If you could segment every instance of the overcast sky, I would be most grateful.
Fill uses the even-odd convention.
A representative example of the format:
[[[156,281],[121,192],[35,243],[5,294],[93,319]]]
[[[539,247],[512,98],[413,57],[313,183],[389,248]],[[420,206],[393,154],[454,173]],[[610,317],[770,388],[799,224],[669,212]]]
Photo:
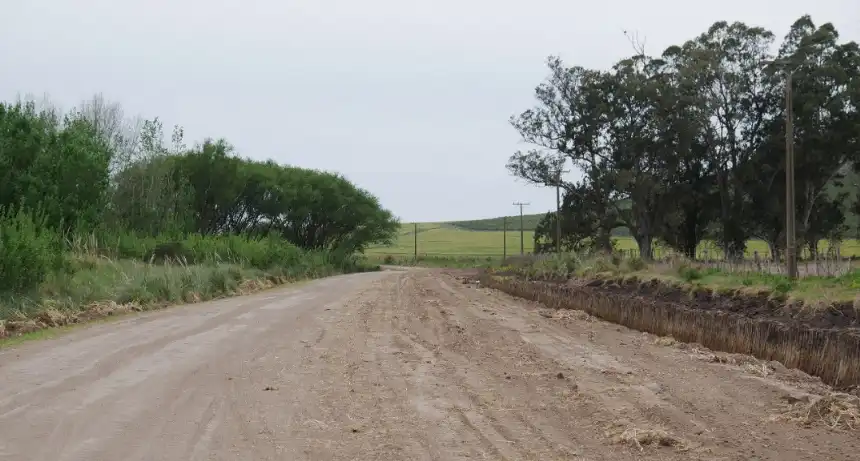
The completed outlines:
[[[127,115],[162,118],[166,126],[181,124],[189,141],[225,136],[243,156],[306,167],[338,171],[379,197],[384,205],[405,221],[434,221],[490,217],[514,213],[513,201],[531,202],[528,212],[543,212],[554,207],[554,190],[527,185],[510,176],[504,166],[509,155],[523,146],[507,118],[533,105],[533,88],[546,76],[545,59],[550,54],[562,56],[568,63],[603,69],[632,51],[622,30],[635,32],[646,39],[646,51],[654,54],[699,34],[716,20],[739,20],[771,29],[781,38],[795,19],[808,12],[816,23],[833,22],[845,40],[860,40],[860,3],[856,0],[725,0],[716,2],[650,1],[496,0],[242,0],[0,0],[0,99],[13,100],[20,94],[47,94],[58,105],[67,109],[98,92],[122,105]]]

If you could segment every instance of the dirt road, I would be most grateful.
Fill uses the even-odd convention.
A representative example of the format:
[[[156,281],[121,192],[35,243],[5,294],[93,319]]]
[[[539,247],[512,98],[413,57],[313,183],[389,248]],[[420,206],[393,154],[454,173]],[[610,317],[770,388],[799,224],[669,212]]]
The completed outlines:
[[[0,351],[0,460],[68,461],[163,460],[538,460],[713,459],[742,460],[860,459],[858,434],[768,420],[779,412],[785,395],[818,390],[821,384],[786,371],[763,377],[742,367],[707,362],[688,350],[655,345],[652,337],[575,313],[557,314],[435,271],[417,270],[336,277],[250,296],[180,307],[82,329],[55,340],[33,342]],[[650,431],[657,431],[665,446],[647,444]]]

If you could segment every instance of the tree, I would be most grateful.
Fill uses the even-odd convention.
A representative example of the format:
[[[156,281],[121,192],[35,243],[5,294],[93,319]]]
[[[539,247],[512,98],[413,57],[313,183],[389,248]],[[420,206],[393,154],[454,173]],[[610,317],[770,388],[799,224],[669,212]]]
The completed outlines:
[[[837,239],[844,233],[856,191],[845,185],[845,175],[860,162],[860,81],[860,52],[855,42],[838,43],[838,34],[830,23],[817,28],[806,15],[797,20],[779,50],[777,67],[771,59],[772,32],[738,22],[716,22],[704,33],[682,45],[668,47],[660,57],[650,57],[634,41],[635,55],[621,60],[607,72],[566,66],[556,57],[548,58],[549,77],[535,89],[538,105],[510,119],[513,126],[535,149],[514,153],[506,166],[516,176],[537,185],[556,186],[558,162],[570,160],[583,178],[578,184],[560,183],[567,193],[591,197],[572,217],[562,216],[563,242],[596,242],[600,248],[611,248],[609,233],[620,220],[639,244],[641,257],[650,257],[652,242],[657,239],[693,258],[702,238],[716,238],[728,257],[740,257],[750,236],[766,240],[777,258],[785,246],[785,74],[779,69],[790,69],[793,82],[796,181],[799,239],[814,252],[820,238]],[[555,218],[546,215],[535,241],[544,246],[555,239],[548,231]],[[594,219],[591,226],[582,219]]]
[[[178,160],[184,149],[181,128],[175,126],[172,147],[163,146],[163,125],[158,118],[144,121],[135,148],[129,151],[134,155],[125,159],[114,175],[109,209],[110,213],[109,226],[150,235],[157,235],[163,233],[187,233],[195,230],[194,217],[191,213],[192,192],[188,181],[179,170]]]
[[[801,241],[811,242],[840,230],[844,221],[843,205],[848,194],[828,194],[828,188],[835,185],[841,189],[847,168],[860,159],[860,113],[856,104],[860,99],[860,50],[855,42],[838,45],[838,33],[831,23],[816,28],[809,16],[803,16],[794,23],[780,50],[780,59],[786,63],[786,70],[792,74],[792,93],[794,110],[795,150],[795,188],[797,192],[799,235]],[[776,123],[785,126],[784,114]]]
[[[605,89],[606,113],[603,118],[607,125],[604,131],[607,142],[608,160],[603,167],[614,180],[613,189],[618,196],[612,203],[620,218],[638,244],[642,259],[650,259],[653,255],[652,247],[663,219],[673,205],[668,195],[671,189],[669,181],[674,177],[677,159],[671,140],[661,135],[665,130],[664,104],[670,99],[673,91],[662,71],[663,63],[640,54],[618,63],[608,77]],[[630,205],[626,210],[619,207],[623,200],[629,201]]]
[[[105,206],[109,181],[108,169],[112,153],[86,120],[67,115],[60,125],[52,113],[37,113],[33,103],[20,103],[13,105],[0,104],[0,207],[20,207],[43,215],[45,225],[60,231],[83,230],[92,229],[101,222]]]
[[[617,223],[612,202],[612,189],[606,189],[608,184],[605,166],[607,159],[605,140],[601,131],[605,129],[603,102],[605,77],[603,73],[576,67],[566,68],[558,57],[551,57],[547,60],[550,76],[534,90],[538,105],[510,119],[512,125],[526,142],[538,146],[538,149],[515,153],[509,160],[507,166],[511,173],[531,183],[547,186],[554,186],[558,184],[559,159],[568,159],[585,177],[584,181],[597,189],[594,204],[596,215],[605,217],[598,222],[596,233],[593,237],[596,246],[609,252],[612,248],[611,232]],[[570,190],[575,188],[570,184],[560,183],[561,187]]]
[[[751,27],[739,22],[731,23],[721,21],[711,26],[708,31],[683,46],[681,51],[688,55],[689,74],[697,79],[704,101],[703,119],[710,121],[705,128],[704,139],[709,148],[708,161],[714,165],[716,184],[720,204],[717,219],[719,223],[717,236],[727,256],[743,254],[749,234],[745,221],[749,202],[744,188],[750,179],[741,174],[747,170],[745,166],[760,147],[764,139],[765,122],[776,112],[777,83],[764,72],[762,64],[770,58],[769,50],[773,40],[773,34],[761,28]]]
[[[79,107],[72,112],[76,118],[86,120],[92,127],[97,136],[105,143],[112,152],[111,174],[115,174],[134,160],[138,153],[141,130],[144,122],[138,117],[126,119],[122,106],[118,103],[108,101],[100,92],[88,100],[82,102]]]
[[[309,249],[325,249],[347,253],[364,251],[370,244],[391,242],[399,227],[399,223],[389,212],[381,207],[377,198],[338,175],[292,167],[280,167],[261,204],[264,211],[264,220],[270,223],[270,229],[298,246]]]
[[[617,215],[614,210],[610,210],[608,215],[600,215],[598,211],[603,199],[596,192],[597,188],[584,182],[580,182],[572,185],[565,193],[561,206],[561,250],[568,252],[579,252],[587,250],[600,251],[605,250],[604,246],[595,240],[594,236],[600,234],[598,227],[606,225],[610,222],[618,224]],[[534,234],[535,252],[540,253],[554,252],[556,248],[556,213],[550,212],[545,215],[538,224]]]

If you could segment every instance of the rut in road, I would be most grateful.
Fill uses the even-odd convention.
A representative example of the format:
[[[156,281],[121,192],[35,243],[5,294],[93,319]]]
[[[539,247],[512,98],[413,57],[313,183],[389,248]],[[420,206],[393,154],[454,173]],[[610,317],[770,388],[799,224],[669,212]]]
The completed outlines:
[[[855,433],[770,420],[780,410],[783,396],[827,390],[812,378],[789,372],[763,377],[736,367],[702,361],[686,350],[656,345],[653,337],[575,313],[549,313],[540,306],[468,284],[436,270],[413,270],[337,277],[247,297],[183,307],[78,331],[63,338],[0,351],[0,459],[65,460],[293,460],[448,460],[471,459],[515,460],[854,459],[860,446]]]

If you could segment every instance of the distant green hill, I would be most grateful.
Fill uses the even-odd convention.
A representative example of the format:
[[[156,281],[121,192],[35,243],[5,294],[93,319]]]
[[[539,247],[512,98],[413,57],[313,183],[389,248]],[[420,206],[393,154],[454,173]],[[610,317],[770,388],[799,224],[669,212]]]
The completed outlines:
[[[503,231],[505,217],[498,217],[479,220],[457,221],[443,223],[446,225],[459,229],[471,231]],[[545,214],[531,214],[527,215],[523,215],[523,229],[530,232],[534,231]],[[507,216],[507,231],[519,231],[520,227],[520,215]],[[613,230],[612,235],[618,237],[629,236],[629,232],[627,228],[620,227]]]
[[[498,217],[485,219],[447,222],[443,224],[464,230],[477,231],[503,231],[505,217]],[[523,229],[527,231],[534,231],[546,213],[523,215]],[[507,230],[520,230],[520,215],[507,216]],[[612,233],[615,236],[629,236],[629,231],[625,228],[615,228]],[[621,204],[622,208],[629,207],[629,200],[624,200]]]
[[[501,217],[475,220],[448,222],[447,224],[459,229],[475,231],[500,231],[504,230],[504,222],[507,218],[507,230],[519,230],[520,226],[520,215],[515,216]],[[523,216],[523,229],[529,231],[534,231],[545,214],[529,214]]]

